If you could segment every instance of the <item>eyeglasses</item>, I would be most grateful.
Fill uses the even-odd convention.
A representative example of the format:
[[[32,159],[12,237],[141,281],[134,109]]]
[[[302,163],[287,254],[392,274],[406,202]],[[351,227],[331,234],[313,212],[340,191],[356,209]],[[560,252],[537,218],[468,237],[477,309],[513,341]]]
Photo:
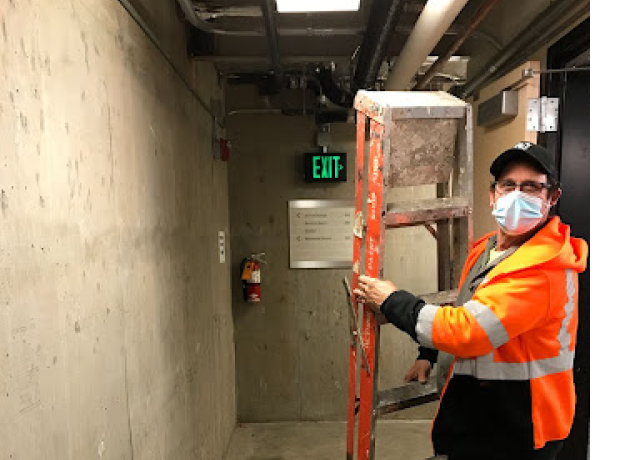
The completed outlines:
[[[523,192],[527,194],[534,195],[540,194],[543,189],[549,189],[553,186],[548,183],[544,183],[533,181],[524,181],[520,183],[517,183],[512,180],[504,179],[505,180],[496,181],[491,184],[492,188],[495,188],[500,194],[509,193],[519,188]]]

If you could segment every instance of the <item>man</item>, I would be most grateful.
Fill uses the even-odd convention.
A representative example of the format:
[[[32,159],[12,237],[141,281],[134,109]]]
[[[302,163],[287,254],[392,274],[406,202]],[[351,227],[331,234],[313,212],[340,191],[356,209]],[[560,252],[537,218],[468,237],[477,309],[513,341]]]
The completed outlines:
[[[392,282],[361,276],[354,292],[389,321],[420,343],[423,353],[434,348],[455,357],[451,365],[443,367],[447,374],[432,432],[434,451],[453,460],[554,460],[570,430],[575,412],[575,392],[572,373],[577,329],[577,275],[586,268],[587,246],[585,241],[570,236],[570,230],[557,216],[550,217],[549,212],[561,195],[551,156],[546,149],[535,144],[522,142],[498,155],[489,169],[495,179],[488,195],[498,229],[474,244],[465,263],[459,286],[459,295],[454,307],[429,305],[406,291],[398,290]],[[407,374],[407,380],[421,371],[414,369]]]

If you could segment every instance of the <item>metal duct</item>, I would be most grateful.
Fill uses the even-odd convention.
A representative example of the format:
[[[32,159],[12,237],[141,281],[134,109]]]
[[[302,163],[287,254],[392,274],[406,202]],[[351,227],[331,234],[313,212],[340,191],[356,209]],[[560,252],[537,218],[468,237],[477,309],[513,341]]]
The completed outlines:
[[[389,45],[406,2],[406,0],[374,0],[372,3],[367,27],[359,53],[358,64],[356,68],[354,79],[355,86],[359,89],[371,89],[376,81],[380,68],[388,50]]]
[[[419,68],[436,46],[467,2],[467,0],[429,0],[425,6],[416,24],[394,66],[385,86],[385,90],[406,90]]]

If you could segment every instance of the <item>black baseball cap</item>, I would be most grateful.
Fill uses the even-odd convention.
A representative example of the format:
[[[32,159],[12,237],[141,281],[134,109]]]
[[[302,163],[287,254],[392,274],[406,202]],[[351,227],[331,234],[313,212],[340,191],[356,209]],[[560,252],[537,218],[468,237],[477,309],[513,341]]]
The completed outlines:
[[[522,158],[530,161],[537,165],[547,174],[549,178],[555,180],[557,179],[555,165],[552,157],[547,149],[539,145],[529,142],[523,141],[508,149],[501,153],[493,162],[490,167],[490,171],[493,176],[498,179],[506,166],[514,160]]]

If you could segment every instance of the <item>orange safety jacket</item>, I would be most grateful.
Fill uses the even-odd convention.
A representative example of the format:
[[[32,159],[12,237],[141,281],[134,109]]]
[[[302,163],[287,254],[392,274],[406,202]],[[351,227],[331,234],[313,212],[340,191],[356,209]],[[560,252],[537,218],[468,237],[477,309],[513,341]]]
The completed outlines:
[[[388,320],[408,333],[423,346],[441,350],[457,357],[450,369],[433,426],[432,437],[436,453],[454,455],[490,455],[498,450],[514,458],[525,458],[536,449],[542,448],[547,442],[566,439],[570,431],[574,417],[576,398],[573,380],[573,366],[578,318],[577,275],[585,270],[588,249],[585,240],[570,237],[570,228],[554,216],[530,239],[489,271],[476,289],[471,299],[462,305],[441,307],[427,304],[405,291],[397,291],[387,298],[381,308]],[[475,243],[464,265],[459,289],[472,268],[486,249],[487,244],[494,231]]]

